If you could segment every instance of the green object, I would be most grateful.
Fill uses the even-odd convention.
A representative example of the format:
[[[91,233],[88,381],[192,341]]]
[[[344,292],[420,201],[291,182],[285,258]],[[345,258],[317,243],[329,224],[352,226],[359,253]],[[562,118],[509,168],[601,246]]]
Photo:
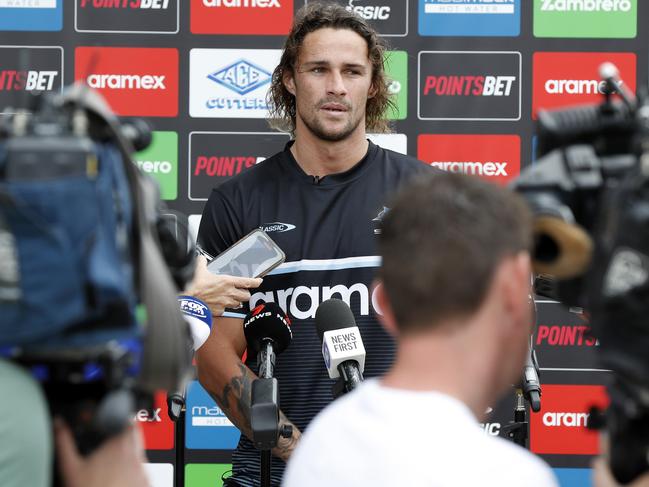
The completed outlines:
[[[389,88],[395,95],[395,99],[397,110],[389,110],[386,117],[390,120],[403,120],[407,118],[408,82],[408,56],[406,51],[388,51],[385,55],[385,65],[387,77],[391,81]]]
[[[637,0],[534,0],[534,37],[562,38],[635,38],[637,34]]]
[[[223,484],[221,478],[224,473],[230,471],[232,468],[231,464],[187,464],[185,467],[185,487],[222,487]]]
[[[158,183],[160,187],[161,197],[164,200],[174,200],[177,198],[178,178],[178,136],[176,132],[170,131],[154,131],[152,135],[152,142],[150,146],[144,150],[134,154],[134,161],[141,170],[154,178]]]

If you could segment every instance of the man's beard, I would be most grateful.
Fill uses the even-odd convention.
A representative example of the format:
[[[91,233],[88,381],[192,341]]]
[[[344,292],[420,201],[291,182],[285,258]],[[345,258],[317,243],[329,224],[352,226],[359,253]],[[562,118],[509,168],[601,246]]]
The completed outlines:
[[[362,117],[355,121],[351,119],[348,122],[342,129],[336,132],[327,131],[324,126],[320,123],[319,118],[315,117],[311,120],[302,117],[303,123],[312,134],[322,140],[330,142],[337,142],[346,139],[355,131],[362,121]]]

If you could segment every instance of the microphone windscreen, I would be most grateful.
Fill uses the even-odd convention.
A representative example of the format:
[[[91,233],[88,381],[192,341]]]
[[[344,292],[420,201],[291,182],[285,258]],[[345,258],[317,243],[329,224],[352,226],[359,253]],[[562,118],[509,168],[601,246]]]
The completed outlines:
[[[208,306],[198,299],[191,296],[179,296],[178,300],[181,311],[190,328],[193,346],[193,350],[197,350],[202,346],[209,336],[212,324],[212,315]]]
[[[260,304],[250,311],[245,318],[243,323],[246,340],[249,348],[255,352],[259,352],[262,346],[264,340],[269,339],[273,341],[275,354],[281,353],[290,343],[292,339],[292,334],[290,326],[290,320],[280,306],[272,302]]]
[[[315,320],[317,332],[320,340],[322,342],[324,333],[328,331],[352,327],[356,326],[355,318],[349,306],[343,301],[339,299],[329,299],[322,302],[316,310]]]

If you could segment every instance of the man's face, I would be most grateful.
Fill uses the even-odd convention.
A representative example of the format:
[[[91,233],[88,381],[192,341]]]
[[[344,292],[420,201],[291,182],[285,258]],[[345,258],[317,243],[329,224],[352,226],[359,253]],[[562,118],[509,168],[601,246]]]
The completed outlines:
[[[307,34],[300,49],[294,73],[286,73],[284,80],[285,87],[296,97],[296,132],[307,130],[320,139],[330,141],[339,141],[345,139],[355,132],[365,130],[365,116],[367,99],[371,96],[371,85],[372,69],[368,56],[367,44],[363,38],[352,30],[324,28]]]

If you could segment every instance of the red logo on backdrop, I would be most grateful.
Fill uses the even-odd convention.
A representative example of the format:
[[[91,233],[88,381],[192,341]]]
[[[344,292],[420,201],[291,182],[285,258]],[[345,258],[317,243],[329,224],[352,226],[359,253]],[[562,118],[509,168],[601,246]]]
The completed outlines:
[[[293,20],[294,0],[191,0],[190,23],[190,31],[195,34],[275,35],[284,35],[288,34]]]
[[[536,52],[533,59],[533,116],[535,120],[538,109],[549,109],[578,104],[602,102],[603,98],[601,93],[602,83],[599,74],[599,66],[605,62],[612,62],[619,70],[621,80],[631,91],[635,92],[636,86],[636,54],[630,53],[542,52]]]
[[[542,408],[540,412],[531,414],[530,427],[530,447],[533,452],[539,454],[560,454],[595,455],[599,453],[599,437],[597,432],[587,429],[590,407],[595,406],[606,408],[609,402],[604,386],[560,385],[543,385]]]
[[[439,135],[423,134],[418,137],[418,159],[445,171],[458,172],[475,175],[503,184],[518,176],[520,172],[520,138],[516,135]]]
[[[152,410],[146,409],[139,410],[134,417],[140,426],[143,433],[145,445],[145,449],[155,450],[170,449],[174,448],[174,426],[167,413],[166,396],[168,395],[164,392],[159,392],[155,394]]]
[[[171,48],[112,48],[78,47],[75,51],[75,80],[85,80],[89,86],[97,90],[104,96],[111,107],[119,116],[148,116],[173,117],[178,115],[178,50]]]

